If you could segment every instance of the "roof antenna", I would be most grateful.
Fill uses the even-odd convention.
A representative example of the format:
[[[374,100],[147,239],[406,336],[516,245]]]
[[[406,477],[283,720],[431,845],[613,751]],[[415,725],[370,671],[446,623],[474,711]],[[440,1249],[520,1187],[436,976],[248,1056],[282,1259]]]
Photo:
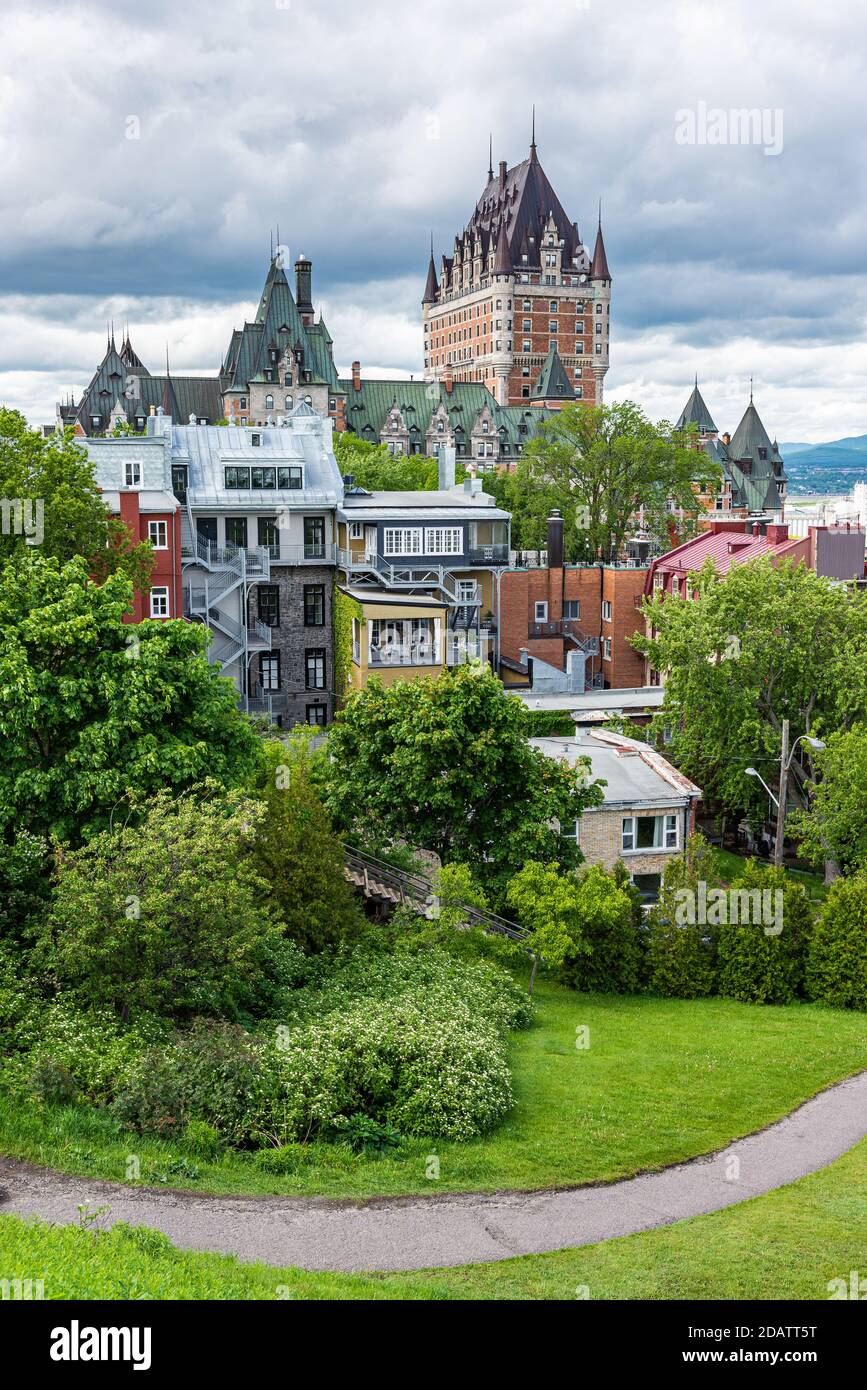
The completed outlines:
[[[753,377],[751,374],[750,379],[750,404],[753,405]]]
[[[598,206],[598,226],[601,231],[601,210],[602,200],[600,195]]]
[[[492,132],[489,135],[489,164],[488,177],[489,181],[493,179],[492,143]]]
[[[274,243],[273,228],[269,228],[270,242],[270,262],[273,263],[274,257]]]
[[[533,104],[532,109],[531,148],[531,157],[535,157],[536,152],[535,131],[535,104]]]
[[[166,344],[166,371],[167,377],[170,376],[169,357],[169,352],[168,341]]]

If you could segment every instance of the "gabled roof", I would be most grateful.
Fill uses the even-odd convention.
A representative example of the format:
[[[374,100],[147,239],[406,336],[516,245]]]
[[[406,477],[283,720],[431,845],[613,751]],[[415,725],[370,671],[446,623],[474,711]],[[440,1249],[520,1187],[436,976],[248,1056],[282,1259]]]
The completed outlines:
[[[452,431],[461,432],[468,445],[476,418],[486,407],[492,417],[494,433],[509,443],[509,454],[517,454],[519,444],[523,445],[538,432],[540,425],[552,414],[542,406],[501,407],[482,383],[455,381],[449,394],[443,384],[420,381],[363,379],[357,391],[351,379],[340,379],[339,386],[346,395],[346,427],[368,442],[378,443],[389,412],[396,405],[411,436],[425,449],[432,418],[442,405]]]
[[[325,383],[334,391],[339,387],[331,350],[332,341],[324,321],[304,326],[282,264],[282,255],[278,253],[272,258],[254,321],[245,323],[243,329],[233,331],[223,363],[223,373],[230,378],[230,389],[245,390],[251,381],[266,382],[265,371],[273,365],[268,354],[275,349],[281,357],[287,349],[294,353],[300,349],[302,356],[301,369],[312,373],[309,384]]]
[[[681,430],[692,424],[696,425],[700,434],[710,434],[717,433],[717,428],[700,392],[697,382],[674,428]]]
[[[540,371],[539,377],[531,393],[534,399],[575,400],[574,388],[569,381],[566,370],[556,348],[551,347]]]

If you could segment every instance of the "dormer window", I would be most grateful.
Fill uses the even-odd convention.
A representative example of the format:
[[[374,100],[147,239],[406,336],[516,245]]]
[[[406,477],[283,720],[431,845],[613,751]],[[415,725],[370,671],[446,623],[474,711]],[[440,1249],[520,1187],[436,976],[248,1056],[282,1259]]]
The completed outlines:
[[[276,363],[278,359],[278,354],[276,349],[269,349],[269,359],[272,363]]]
[[[253,432],[251,435],[251,444],[253,447],[257,447],[261,446],[261,435],[257,432]]]
[[[141,468],[139,462],[128,462],[124,464],[124,478],[126,487],[139,487],[141,484]]]

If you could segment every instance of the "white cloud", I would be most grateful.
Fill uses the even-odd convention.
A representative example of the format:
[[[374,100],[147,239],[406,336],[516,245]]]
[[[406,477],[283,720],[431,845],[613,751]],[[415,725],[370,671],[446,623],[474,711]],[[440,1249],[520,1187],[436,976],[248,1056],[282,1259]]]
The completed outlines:
[[[99,358],[105,316],[130,316],[147,360],[161,362],[168,339],[175,368],[216,370],[230,327],[251,311],[261,284],[269,227],[314,258],[316,284],[342,367],[358,356],[370,371],[420,372],[419,304],[429,230],[446,250],[481,192],[491,129],[495,156],[514,163],[527,152],[531,102],[536,102],[540,157],[567,210],[591,238],[600,193],[614,286],[613,389],[633,391],[652,414],[672,413],[696,366],[709,381],[757,373],[766,423],[783,437],[811,439],[864,430],[862,340],[866,298],[863,259],[867,205],[861,167],[867,96],[860,69],[867,19],[857,8],[826,7],[818,23],[813,0],[730,0],[722,8],[668,0],[560,5],[552,25],[530,0],[501,0],[495,11],[452,0],[407,5],[396,0],[334,0],[325,10],[300,0],[235,0],[231,21],[204,0],[154,0],[133,10],[102,0],[67,5],[7,0],[0,57],[0,145],[5,191],[0,213],[0,398],[49,419],[58,388],[87,381]],[[709,106],[783,110],[784,152],[769,160],[758,146],[682,146],[675,140],[675,112]]]

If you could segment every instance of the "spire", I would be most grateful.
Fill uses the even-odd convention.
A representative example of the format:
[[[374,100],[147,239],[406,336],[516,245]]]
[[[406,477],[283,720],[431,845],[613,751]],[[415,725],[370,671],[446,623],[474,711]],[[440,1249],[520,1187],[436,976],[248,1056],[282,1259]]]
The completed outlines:
[[[753,378],[751,374],[750,379],[750,404],[753,405]]]
[[[611,276],[607,261],[601,225],[601,201],[600,199],[599,221],[590,274],[591,279],[611,280]]]
[[[493,171],[492,148],[492,132],[489,136],[489,159],[488,180],[493,181]]]
[[[531,135],[530,158],[532,162],[536,162],[537,158],[537,153],[535,137],[535,104],[532,105],[532,122]]]
[[[512,269],[509,242],[505,222],[501,226],[497,243],[493,269],[493,275],[511,275]]]
[[[431,233],[431,241],[430,258],[422,304],[424,305],[436,302],[439,289],[434,261],[433,242],[433,236]]]

